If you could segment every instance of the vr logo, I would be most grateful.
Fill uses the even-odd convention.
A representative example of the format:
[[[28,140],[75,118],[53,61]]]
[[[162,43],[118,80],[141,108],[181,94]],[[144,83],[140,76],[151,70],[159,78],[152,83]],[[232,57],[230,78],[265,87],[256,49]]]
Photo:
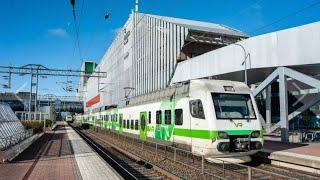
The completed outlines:
[[[238,128],[242,127],[244,125],[240,122],[238,123],[234,122],[234,125]]]

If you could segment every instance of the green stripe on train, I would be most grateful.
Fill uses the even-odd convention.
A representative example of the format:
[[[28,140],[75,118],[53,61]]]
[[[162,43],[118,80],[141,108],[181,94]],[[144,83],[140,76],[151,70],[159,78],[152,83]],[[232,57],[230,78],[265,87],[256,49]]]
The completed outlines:
[[[213,138],[218,139],[218,131],[202,130],[193,130],[187,129],[175,128],[174,131],[174,135],[179,136],[196,138],[205,139],[209,139]],[[229,135],[248,135],[252,133],[254,131],[252,130],[226,130],[223,132],[225,132]]]

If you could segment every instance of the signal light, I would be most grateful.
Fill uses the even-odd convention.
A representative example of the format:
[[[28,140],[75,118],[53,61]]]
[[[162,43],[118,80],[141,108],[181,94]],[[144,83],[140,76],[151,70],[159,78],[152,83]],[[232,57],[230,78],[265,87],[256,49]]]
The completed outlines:
[[[235,92],[235,88],[234,90],[233,86],[223,86],[225,91],[228,91]]]
[[[258,138],[260,135],[260,131],[253,131],[251,134],[251,138]]]
[[[218,134],[219,138],[224,139],[228,139],[228,134],[227,133],[223,131],[219,131]]]

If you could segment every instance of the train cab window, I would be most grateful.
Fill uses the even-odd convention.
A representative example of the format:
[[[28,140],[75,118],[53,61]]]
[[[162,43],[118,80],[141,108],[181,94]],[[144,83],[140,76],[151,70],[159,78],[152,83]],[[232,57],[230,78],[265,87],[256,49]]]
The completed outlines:
[[[156,111],[156,124],[161,124],[161,116],[162,112],[160,111]]]
[[[181,109],[175,109],[175,125],[183,125],[183,110]]]
[[[216,118],[219,119],[256,119],[256,116],[254,111],[253,104],[250,97],[250,94],[237,94],[217,93],[211,93],[216,113]]]
[[[127,129],[130,129],[130,120],[127,120]]]
[[[200,99],[196,99],[198,100],[191,100],[190,103],[190,112],[192,116],[192,117],[201,119],[205,119],[205,117],[202,103]]]
[[[138,120],[135,120],[135,130],[136,130],[140,129],[138,127],[139,123],[138,125]]]
[[[165,110],[165,124],[167,125],[171,124],[171,110]]]
[[[134,120],[131,120],[131,129],[134,129]]]
[[[148,118],[149,124],[151,124],[151,111],[149,111]]]

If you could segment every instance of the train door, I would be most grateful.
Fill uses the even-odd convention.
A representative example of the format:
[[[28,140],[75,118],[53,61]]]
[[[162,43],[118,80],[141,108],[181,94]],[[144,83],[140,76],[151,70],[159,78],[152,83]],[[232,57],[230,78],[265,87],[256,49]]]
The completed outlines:
[[[191,137],[191,141],[192,151],[198,153],[202,153],[203,148],[207,145],[202,141],[202,139],[206,139],[209,134],[208,135],[208,131],[205,131],[209,128],[206,125],[205,115],[204,113],[203,102],[199,99],[189,100],[190,112],[191,117],[190,119]]]
[[[147,112],[140,112],[140,139],[145,140],[147,139]]]

